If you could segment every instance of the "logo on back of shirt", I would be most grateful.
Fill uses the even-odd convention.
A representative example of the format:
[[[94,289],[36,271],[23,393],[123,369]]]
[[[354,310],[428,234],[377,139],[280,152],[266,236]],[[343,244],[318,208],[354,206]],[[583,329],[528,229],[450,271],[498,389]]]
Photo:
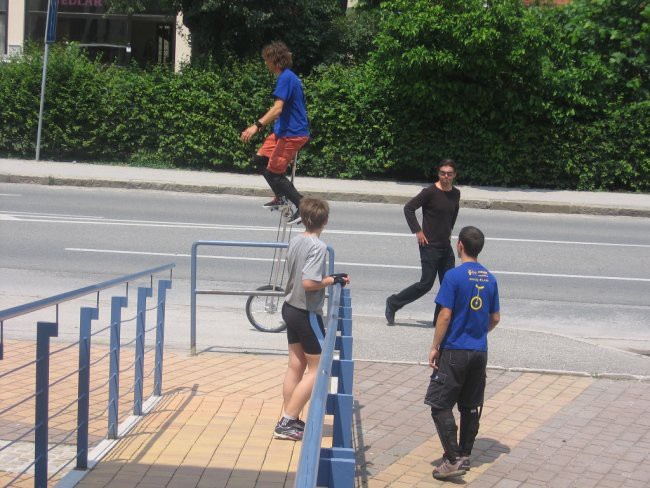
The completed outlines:
[[[475,285],[476,290],[476,294],[470,301],[470,308],[475,311],[479,310],[482,308],[483,302],[480,296],[480,291],[484,289],[485,287],[483,286]]]

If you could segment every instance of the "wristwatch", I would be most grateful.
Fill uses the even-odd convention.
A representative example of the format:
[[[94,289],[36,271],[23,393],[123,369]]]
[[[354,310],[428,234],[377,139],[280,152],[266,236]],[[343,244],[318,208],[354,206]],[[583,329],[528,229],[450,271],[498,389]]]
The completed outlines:
[[[257,130],[262,130],[264,126],[259,120],[254,123],[254,125],[259,129]]]

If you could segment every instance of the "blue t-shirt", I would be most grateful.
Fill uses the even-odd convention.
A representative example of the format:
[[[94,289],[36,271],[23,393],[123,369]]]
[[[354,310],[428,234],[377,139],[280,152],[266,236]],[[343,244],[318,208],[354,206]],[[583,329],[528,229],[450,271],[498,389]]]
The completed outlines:
[[[309,136],[309,126],[305,103],[304,93],[301,82],[297,75],[287,68],[282,71],[277,79],[276,85],[273,96],[284,101],[283,109],[280,115],[275,121],[273,131],[277,137]]]
[[[461,349],[483,351],[487,351],[487,335],[490,315],[499,311],[499,300],[497,283],[495,277],[478,262],[466,262],[451,270],[447,271],[435,301],[443,307],[452,309],[452,318],[447,332],[441,344],[440,349]]]

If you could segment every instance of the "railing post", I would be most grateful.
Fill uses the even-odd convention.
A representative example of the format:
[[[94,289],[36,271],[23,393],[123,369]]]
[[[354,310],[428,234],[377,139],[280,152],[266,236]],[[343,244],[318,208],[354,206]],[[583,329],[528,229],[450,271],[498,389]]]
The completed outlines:
[[[196,356],[196,303],[197,269],[197,250],[199,243],[195,242],[192,246],[191,251],[191,281],[190,285],[191,299],[190,315],[191,313],[190,334],[190,356]]]
[[[154,396],[161,396],[162,392],[163,355],[164,349],[165,306],[166,304],[166,290],[171,289],[172,285],[171,280],[159,280],[158,285],[157,299],[158,303],[157,310],[156,333],[156,339],[154,383]]]
[[[342,334],[336,338],[336,347],[339,352],[340,359],[333,362],[333,375],[338,376],[338,384],[337,393],[352,395],[353,391],[353,383],[354,363],[352,359],[352,345],[353,341],[352,334],[352,314],[350,290],[345,288],[341,292],[341,299],[339,311],[339,316],[338,329]]]
[[[87,469],[88,451],[89,403],[90,375],[91,329],[91,321],[97,319],[100,311],[96,308],[86,307],[82,307],[80,311],[79,356],[78,393],[77,436],[77,444],[76,469]]]
[[[119,394],[119,373],[120,349],[121,308],[128,306],[128,297],[117,297],[113,296],[111,302],[111,319],[110,342],[109,396],[108,405],[108,430],[107,435],[108,439],[117,439],[118,435]]]
[[[355,466],[355,457],[354,450],[350,448],[335,448],[321,448],[318,471],[317,486],[326,486],[332,488],[351,488],[354,486]]]
[[[338,394],[328,394],[326,406],[326,413],[333,416],[333,432],[332,447],[352,448],[352,433],[353,395],[336,393]]]
[[[142,415],[143,392],[144,372],[144,348],[146,317],[146,302],[147,298],[152,296],[152,287],[138,287],[138,294],[137,303],[136,336],[135,363],[134,392],[133,414],[138,416]]]
[[[49,360],[50,338],[58,336],[58,323],[42,322],[37,322],[36,376],[35,395],[35,468],[34,488],[47,488],[48,453],[48,426],[49,404]]]

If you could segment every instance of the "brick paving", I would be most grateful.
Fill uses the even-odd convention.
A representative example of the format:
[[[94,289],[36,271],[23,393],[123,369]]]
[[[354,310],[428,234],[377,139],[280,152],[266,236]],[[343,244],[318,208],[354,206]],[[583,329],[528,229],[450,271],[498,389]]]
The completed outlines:
[[[285,356],[206,352],[194,358],[170,350],[165,355],[164,395],[155,408],[128,434],[77,485],[83,487],[292,487],[301,443],[274,440],[271,432],[281,410],[281,383],[286,364]],[[481,427],[472,458],[472,469],[460,480],[453,482],[474,487],[647,487],[650,479],[650,383],[646,382],[490,369]],[[422,365],[356,361],[355,370],[354,445],[357,457],[356,487],[438,487],[445,483],[432,478],[431,472],[443,454],[427,407],[422,401],[430,370]],[[0,386],[0,396],[4,404],[6,390]],[[0,471],[0,486],[7,480]],[[0,468],[8,471],[0,457]]]

